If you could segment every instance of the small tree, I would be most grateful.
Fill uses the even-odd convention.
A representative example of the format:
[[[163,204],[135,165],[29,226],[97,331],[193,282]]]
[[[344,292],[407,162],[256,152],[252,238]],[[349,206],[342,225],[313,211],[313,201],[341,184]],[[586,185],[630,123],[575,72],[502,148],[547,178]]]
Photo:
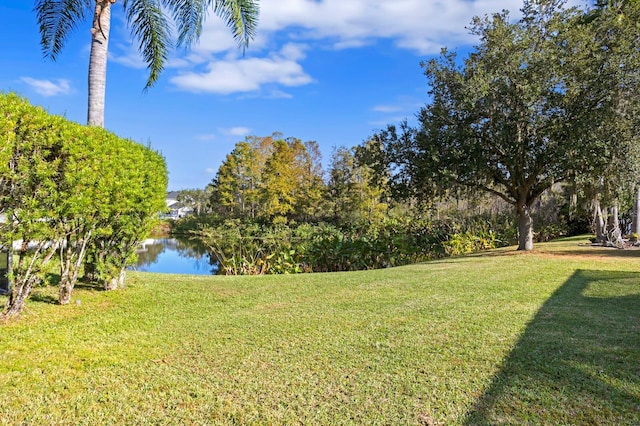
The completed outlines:
[[[212,185],[215,198],[213,203],[222,207],[226,213],[232,216],[247,216],[252,218],[256,216],[258,205],[258,187],[260,183],[262,166],[259,161],[258,152],[251,144],[245,141],[237,143],[233,151],[227,155],[219,169]]]
[[[61,140],[52,136],[50,117],[44,110],[32,107],[26,102],[14,95],[0,96],[0,130],[4,137],[2,148],[2,164],[0,170],[3,191],[0,195],[0,204],[6,219],[0,226],[2,245],[13,253],[12,249],[14,242],[20,243],[16,251],[17,261],[13,262],[11,273],[12,287],[4,311],[0,315],[0,319],[8,319],[19,315],[33,287],[42,279],[44,266],[53,258],[60,243],[59,236],[50,220],[42,220],[50,217],[58,200],[57,183],[60,178],[58,158],[61,150]]]
[[[112,151],[110,157],[118,163],[113,165],[113,184],[107,188],[108,208],[104,209],[98,234],[91,248],[91,260],[95,263],[99,279],[106,290],[114,290],[124,285],[126,268],[137,260],[135,251],[139,245],[149,234],[159,214],[165,207],[165,198],[167,183],[167,175],[165,162],[162,156],[156,152],[130,141],[124,141],[116,152]]]
[[[210,186],[212,207],[225,217],[237,217],[285,220],[289,219],[302,220],[316,219],[323,214],[322,203],[324,184],[322,177],[321,156],[317,143],[312,141],[304,143],[296,138],[283,138],[279,132],[267,137],[247,137],[245,141],[237,143],[233,151],[227,155]]]

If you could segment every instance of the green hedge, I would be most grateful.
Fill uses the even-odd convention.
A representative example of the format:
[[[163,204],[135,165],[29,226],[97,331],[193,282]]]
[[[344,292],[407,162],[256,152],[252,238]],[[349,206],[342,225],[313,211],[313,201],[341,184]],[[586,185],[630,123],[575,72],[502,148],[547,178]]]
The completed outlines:
[[[13,288],[3,315],[8,318],[19,313],[33,286],[43,279],[45,265],[57,256],[60,261],[60,303],[68,303],[75,283],[82,271],[82,266],[86,252],[91,252],[101,280],[107,282],[119,276],[127,262],[131,262],[137,242],[145,236],[158,212],[165,208],[167,173],[165,162],[160,154],[131,140],[121,138],[101,128],[84,126],[50,114],[40,107],[30,105],[28,101],[14,94],[0,94],[0,184],[0,209],[7,219],[1,226],[2,245],[9,248],[14,241],[22,241],[21,248],[17,250],[11,276]]]

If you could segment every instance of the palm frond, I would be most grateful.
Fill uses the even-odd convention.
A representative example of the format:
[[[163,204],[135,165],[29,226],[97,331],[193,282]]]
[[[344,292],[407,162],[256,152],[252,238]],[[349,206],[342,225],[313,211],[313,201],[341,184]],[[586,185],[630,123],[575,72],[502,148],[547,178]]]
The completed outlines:
[[[71,31],[76,28],[79,23],[83,22],[88,14],[90,15],[95,5],[95,0],[36,0],[34,7],[38,22],[41,39],[40,43],[45,57],[55,60],[63,48],[66,41]]]
[[[189,46],[200,38],[208,4],[206,0],[165,0],[165,6],[172,12],[172,17],[178,28],[178,33],[177,46]]]
[[[247,47],[249,43],[255,36],[258,20],[259,11],[258,0],[209,0],[209,4],[213,3],[213,9],[216,14],[223,19],[228,27],[232,29],[234,38],[243,49]]]
[[[141,53],[149,71],[148,79],[144,90],[150,88],[157,80],[164,67],[168,56],[168,52],[171,45],[171,31],[170,24],[162,10],[162,6],[158,0],[136,0],[134,1],[125,1],[123,5],[125,9],[127,20],[131,28],[132,36],[138,40]]]

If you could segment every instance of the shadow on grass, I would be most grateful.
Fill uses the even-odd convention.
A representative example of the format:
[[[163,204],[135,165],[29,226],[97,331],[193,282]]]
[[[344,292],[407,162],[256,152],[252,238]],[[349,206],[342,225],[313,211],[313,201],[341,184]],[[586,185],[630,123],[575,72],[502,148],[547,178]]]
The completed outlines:
[[[38,291],[33,291],[29,297],[30,300],[35,302],[51,304],[57,304],[58,302],[58,298],[50,294],[46,294]]]
[[[87,290],[102,291],[104,290],[104,286],[96,282],[95,280],[93,281],[87,279],[83,276],[78,279],[74,285],[74,289],[82,289]],[[50,286],[58,287],[60,283],[60,274],[48,273],[46,275],[46,280]]]
[[[48,273],[45,276],[46,285],[34,288],[29,296],[30,300],[38,303],[57,304],[59,299],[58,295],[60,279],[60,274]],[[92,291],[104,291],[104,287],[96,282],[79,281],[74,285],[74,289],[80,289]]]
[[[104,291],[104,286],[98,283],[94,282],[91,282],[79,281],[74,285],[74,289],[81,289],[95,291]]]
[[[604,248],[600,246],[591,246],[587,245],[585,248],[576,250],[566,249],[557,252],[551,251],[541,251],[542,253],[551,254],[559,256],[589,256],[610,257],[633,258],[640,260],[640,252],[637,248],[633,249]]]
[[[565,245],[560,249],[556,249],[546,243],[538,243],[531,252],[519,251],[510,247],[484,251],[462,255],[465,257],[485,257],[508,256],[526,256],[531,254],[555,256],[559,257],[572,256],[584,257],[588,256],[597,257],[634,258],[640,260],[640,250],[637,248],[628,248],[622,249],[603,247],[598,245],[582,244],[576,244],[576,248],[572,248]]]
[[[640,424],[640,273],[578,270],[547,301],[532,320],[484,394],[478,400],[465,419],[465,425],[522,424],[599,424],[623,425]]]

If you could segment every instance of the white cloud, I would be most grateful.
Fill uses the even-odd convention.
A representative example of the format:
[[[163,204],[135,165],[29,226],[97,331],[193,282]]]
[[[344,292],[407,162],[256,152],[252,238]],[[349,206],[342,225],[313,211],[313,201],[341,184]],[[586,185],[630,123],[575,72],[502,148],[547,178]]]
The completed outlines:
[[[247,127],[243,127],[239,126],[237,127],[233,127],[225,129],[220,129],[221,132],[226,135],[231,136],[244,136],[248,135],[251,131],[251,129]]]
[[[376,112],[388,113],[401,111],[403,109],[402,108],[398,106],[386,105],[379,105],[373,107],[372,110]]]
[[[483,15],[501,11],[506,8],[517,14],[522,4],[521,0],[453,0],[447,1],[437,0],[428,2],[421,0],[262,0],[258,31],[265,31],[273,33],[285,30],[296,33],[297,37],[331,40],[336,47],[359,46],[375,39],[393,39],[398,47],[410,49],[420,54],[438,53],[441,47],[472,42],[466,27],[474,15]]]
[[[466,28],[473,17],[486,15],[508,9],[514,17],[519,16],[523,0],[261,0],[257,36],[251,43],[244,58],[226,23],[212,13],[205,23],[201,37],[190,51],[174,51],[166,66],[178,72],[170,81],[179,89],[190,91],[222,94],[259,92],[267,85],[271,91],[308,84],[314,80],[303,68],[306,51],[311,48],[353,49],[374,44],[380,40],[391,40],[397,47],[420,55],[437,54],[442,47],[454,48],[459,46],[472,44],[476,41]],[[118,46],[119,55],[113,55],[111,60],[136,68],[144,66],[133,46]],[[584,0],[569,0],[568,5],[580,5]]]
[[[206,174],[216,174],[218,170],[214,168],[206,168],[205,171]]]
[[[385,127],[387,124],[394,123],[398,124],[404,121],[412,122],[415,118],[415,111],[423,106],[424,106],[424,100],[411,96],[400,96],[395,99],[383,104],[379,104],[372,107],[371,110],[376,113],[376,118],[368,123],[373,126],[378,127]]]
[[[422,99],[411,96],[398,96],[398,97],[383,104],[379,104],[372,107],[371,110],[384,115],[399,115],[403,113],[410,115],[414,114],[416,109],[424,106],[424,102]]]
[[[47,97],[70,94],[72,90],[69,81],[65,79],[58,79],[54,81],[48,80],[41,80],[28,77],[21,77],[21,80],[27,84],[37,93],[43,96]]]
[[[138,50],[133,44],[118,44],[109,50],[109,60],[131,68],[139,69],[143,69],[147,67]]]
[[[209,64],[207,72],[183,72],[169,80],[180,89],[196,92],[203,92],[223,94],[258,91],[263,85],[274,84],[290,87],[305,85],[310,83],[314,80],[305,72],[298,61],[304,58],[304,45],[286,44],[279,53],[274,53],[267,57],[262,58],[228,59],[213,62]]]
[[[186,55],[172,63],[179,71],[170,81],[179,89],[195,92],[225,94],[238,93],[259,93],[263,96],[269,96],[263,90],[265,86],[271,86],[270,91],[284,97],[291,97],[280,89],[313,83],[313,78],[304,71],[303,61],[311,43],[317,48],[320,42],[325,47],[340,49],[356,48],[371,44],[381,39],[393,40],[397,47],[421,54],[438,53],[442,47],[471,43],[472,39],[465,27],[475,15],[483,15],[507,8],[517,12],[521,5],[521,0],[437,0],[430,2],[417,0],[261,0],[257,37],[250,45],[248,52],[252,57],[238,59],[238,47],[225,23],[213,15],[208,19],[198,44]],[[193,65],[206,64],[204,71],[193,71]],[[279,52],[269,51],[275,47],[279,48]],[[265,56],[255,56],[266,50]]]
[[[275,89],[277,90],[272,90],[267,96],[268,98],[277,99],[289,99],[293,97],[292,95],[283,91],[279,90]]]

